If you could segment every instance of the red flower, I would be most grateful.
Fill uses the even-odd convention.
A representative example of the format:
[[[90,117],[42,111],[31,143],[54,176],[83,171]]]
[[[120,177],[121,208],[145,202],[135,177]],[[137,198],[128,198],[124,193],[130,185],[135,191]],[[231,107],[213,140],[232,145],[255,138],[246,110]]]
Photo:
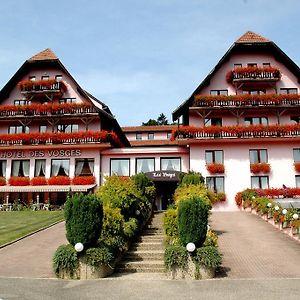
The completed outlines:
[[[255,164],[250,164],[250,168],[251,172],[255,174],[262,173],[266,174],[270,173],[270,165],[266,163],[253,163]]]
[[[30,183],[31,181],[31,185],[36,186],[47,185],[48,183],[46,178],[45,177],[41,177],[42,176],[38,177],[35,177],[31,178]]]
[[[22,177],[12,176],[14,177],[10,177],[8,183],[12,186],[25,186],[30,185],[30,181],[29,177]]]
[[[95,184],[95,177],[93,176],[77,176],[72,179],[72,184],[75,185],[88,185]]]
[[[296,162],[295,161],[294,166],[296,172],[300,172],[300,162]]]
[[[4,177],[0,177],[0,186],[2,186],[6,185],[6,179]]]
[[[51,185],[70,185],[71,183],[71,179],[69,177],[65,176],[53,176],[55,177],[50,177],[48,180],[48,184]]]
[[[212,164],[207,164],[206,167],[208,171],[212,174],[220,173],[224,173],[225,171],[224,165],[223,164],[215,163],[210,163]]]

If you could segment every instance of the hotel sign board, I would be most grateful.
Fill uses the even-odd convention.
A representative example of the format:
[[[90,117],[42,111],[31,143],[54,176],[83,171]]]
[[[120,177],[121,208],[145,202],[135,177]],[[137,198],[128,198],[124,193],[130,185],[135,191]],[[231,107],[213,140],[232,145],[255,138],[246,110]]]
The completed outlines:
[[[145,173],[146,176],[153,181],[162,181],[177,182],[179,181],[179,177],[182,172],[178,171],[168,170],[164,170],[166,171],[157,171],[149,172]]]
[[[81,156],[81,151],[80,149],[62,150],[64,149],[58,150],[54,149],[56,150],[48,150],[44,151],[44,150],[23,151],[22,150],[18,151],[0,151],[0,157],[1,159],[6,158],[28,158],[32,157],[36,158],[36,157],[40,158],[41,157],[76,157]]]

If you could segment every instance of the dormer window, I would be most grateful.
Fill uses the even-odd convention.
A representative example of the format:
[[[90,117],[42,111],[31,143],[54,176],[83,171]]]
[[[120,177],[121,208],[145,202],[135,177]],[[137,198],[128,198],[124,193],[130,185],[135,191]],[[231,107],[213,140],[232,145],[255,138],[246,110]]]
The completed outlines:
[[[63,76],[61,75],[57,75],[56,74],[55,79],[57,82],[62,81]]]
[[[49,76],[47,75],[45,75],[40,78],[43,80],[49,80]]]
[[[205,125],[205,127],[210,126],[222,126],[222,118],[206,118],[205,121],[204,127]]]

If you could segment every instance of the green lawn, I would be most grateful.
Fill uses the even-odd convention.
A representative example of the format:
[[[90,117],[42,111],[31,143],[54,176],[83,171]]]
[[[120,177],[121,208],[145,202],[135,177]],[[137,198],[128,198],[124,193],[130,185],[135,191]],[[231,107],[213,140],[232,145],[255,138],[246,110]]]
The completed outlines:
[[[0,245],[7,243],[39,229],[61,220],[64,218],[63,211],[0,211]]]

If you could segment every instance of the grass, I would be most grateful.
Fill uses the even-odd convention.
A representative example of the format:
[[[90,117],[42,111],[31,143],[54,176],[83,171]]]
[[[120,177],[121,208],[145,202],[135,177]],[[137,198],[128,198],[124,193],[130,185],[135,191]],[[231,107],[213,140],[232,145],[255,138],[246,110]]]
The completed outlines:
[[[0,245],[2,245],[21,237],[44,227],[52,224],[58,221],[63,220],[63,211],[0,211]]]

